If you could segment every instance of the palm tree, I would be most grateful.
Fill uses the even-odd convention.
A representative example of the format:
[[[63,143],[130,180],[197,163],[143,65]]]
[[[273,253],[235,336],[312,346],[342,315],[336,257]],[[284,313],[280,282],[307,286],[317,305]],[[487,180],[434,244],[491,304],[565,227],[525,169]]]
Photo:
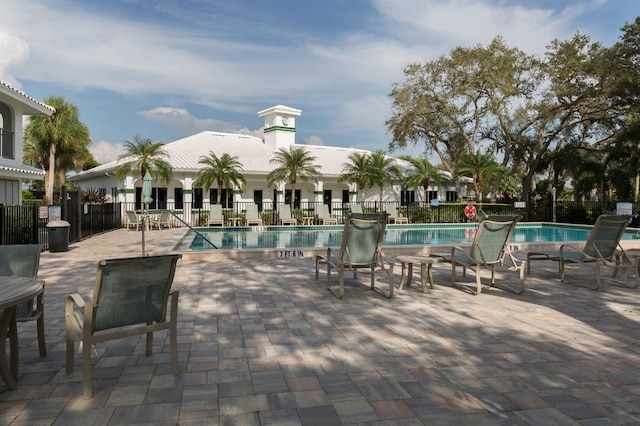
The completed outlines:
[[[367,182],[368,158],[368,154],[364,153],[354,152],[348,158],[348,162],[343,165],[342,173],[339,177],[338,182],[348,181],[356,184],[358,189],[360,203],[364,202],[364,198]]]
[[[52,203],[57,164],[56,155],[80,146],[86,146],[91,143],[88,128],[79,121],[78,107],[65,101],[62,96],[50,96],[43,101],[57,110],[50,116],[33,116],[25,129],[25,141],[39,153],[33,155],[40,158],[41,165],[45,170],[45,203]]]
[[[437,184],[440,185],[443,180],[440,174],[440,170],[431,164],[426,156],[423,156],[415,158],[408,156],[403,156],[402,159],[411,163],[412,167],[405,179],[403,185],[403,189],[422,187],[425,194],[425,201],[427,201],[427,193],[429,185],[432,180]]]
[[[295,206],[295,186],[299,178],[306,182],[311,178],[316,182],[321,172],[315,162],[316,158],[311,155],[305,148],[292,146],[288,150],[284,148],[280,148],[269,162],[279,166],[267,174],[267,181],[270,186],[275,186],[282,181],[288,181],[291,186],[292,192],[292,197],[291,204]]]
[[[396,164],[394,159],[385,155],[385,151],[379,150],[369,154],[366,177],[367,176],[367,183],[372,186],[379,186],[379,198],[380,204],[382,207],[383,193],[383,188],[386,183],[392,183],[394,179],[402,179],[402,173],[400,169]]]
[[[473,179],[476,192],[476,201],[481,203],[484,189],[487,183],[490,185],[494,182],[499,179],[502,174],[506,171],[506,168],[498,163],[488,154],[482,154],[479,150],[473,154],[468,154],[463,156],[460,161],[457,168],[457,173],[461,176],[466,176],[470,175]]]
[[[194,182],[195,186],[203,186],[206,192],[216,182],[218,190],[216,203],[220,204],[223,186],[230,187],[232,183],[237,186],[241,184],[246,184],[246,180],[239,170],[242,170],[242,166],[237,157],[224,153],[219,157],[211,150],[208,156],[202,156],[198,163],[207,166],[200,170],[196,181]]]
[[[118,157],[118,160],[127,160],[115,169],[114,174],[118,180],[122,180],[127,176],[139,171],[141,179],[143,178],[148,170],[153,178],[166,183],[170,180],[172,172],[172,167],[164,158],[168,158],[168,154],[163,148],[163,142],[154,142],[150,139],[146,139],[136,136],[133,141],[126,141],[124,147],[124,153]]]

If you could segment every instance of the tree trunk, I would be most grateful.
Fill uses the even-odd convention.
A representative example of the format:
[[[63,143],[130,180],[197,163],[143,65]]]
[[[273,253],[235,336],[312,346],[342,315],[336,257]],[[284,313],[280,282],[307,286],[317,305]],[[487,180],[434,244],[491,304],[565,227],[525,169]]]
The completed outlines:
[[[49,157],[49,170],[45,177],[46,184],[45,193],[45,204],[53,204],[53,197],[55,177],[55,163],[56,147],[55,143],[51,142],[50,144]]]

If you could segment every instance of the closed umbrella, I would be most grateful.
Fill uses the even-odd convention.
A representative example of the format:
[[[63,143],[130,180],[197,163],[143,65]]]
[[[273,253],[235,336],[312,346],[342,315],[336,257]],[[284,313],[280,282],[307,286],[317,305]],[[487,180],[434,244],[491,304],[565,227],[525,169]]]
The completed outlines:
[[[145,256],[145,230],[147,218],[148,210],[148,206],[153,200],[151,196],[152,190],[152,178],[148,170],[143,178],[142,193],[143,198],[142,233],[142,256]]]

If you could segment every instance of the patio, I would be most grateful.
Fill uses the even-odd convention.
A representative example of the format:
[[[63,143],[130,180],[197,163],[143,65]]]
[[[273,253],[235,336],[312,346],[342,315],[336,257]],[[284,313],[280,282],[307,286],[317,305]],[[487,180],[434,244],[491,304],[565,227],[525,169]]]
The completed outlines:
[[[316,425],[378,423],[427,424],[615,424],[640,422],[640,301],[638,291],[605,285],[605,291],[593,291],[560,283],[555,263],[538,261],[527,278],[525,294],[517,295],[486,286],[480,297],[449,286],[450,270],[446,265],[434,265],[435,289],[423,295],[417,282],[389,299],[369,289],[364,276],[358,286],[346,274],[344,300],[338,300],[325,287],[325,274],[314,282],[313,259],[263,259],[203,261],[187,258],[179,262],[173,289],[180,289],[179,326],[180,376],[171,376],[166,333],[155,336],[153,356],[144,357],[144,339],[133,337],[96,346],[92,400],[83,400],[79,357],[73,375],[64,372],[64,303],[69,292],[91,295],[98,259],[141,255],[141,233],[122,229],[72,244],[68,253],[42,253],[39,277],[45,280],[47,358],[39,358],[35,323],[19,324],[20,372],[17,391],[10,391],[0,381],[0,424],[59,425],[112,424],[239,424]],[[146,232],[146,251],[158,252],[181,230]],[[577,274],[574,266],[568,276],[574,282],[594,279],[591,268]],[[514,272],[497,279],[518,280]],[[396,266],[396,286],[401,269]],[[474,277],[466,276],[471,289]]]

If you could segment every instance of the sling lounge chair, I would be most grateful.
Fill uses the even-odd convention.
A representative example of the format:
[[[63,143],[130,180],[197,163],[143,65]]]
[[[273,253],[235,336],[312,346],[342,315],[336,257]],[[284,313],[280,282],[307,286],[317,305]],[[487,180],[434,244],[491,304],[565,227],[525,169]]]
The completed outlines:
[[[386,206],[386,211],[389,216],[388,221],[389,219],[389,223],[400,224],[408,224],[409,222],[408,218],[399,216],[396,208],[394,204],[390,204]]]
[[[318,219],[320,224],[323,225],[335,225],[339,224],[337,218],[331,216],[330,212],[329,211],[328,205],[324,204],[322,204],[318,212]]]
[[[36,279],[38,273],[40,257],[42,250],[42,246],[38,244],[21,244],[17,245],[0,245],[0,276],[15,276]],[[38,341],[40,356],[46,356],[46,347],[44,325],[44,289],[36,298],[22,303],[16,308],[16,320],[19,322],[36,321]]]
[[[92,300],[87,302],[77,293],[68,296],[65,309],[66,329],[66,374],[72,373],[74,368],[74,338],[76,330],[80,332],[82,343],[82,373],[83,391],[85,399],[92,398],[92,365],[91,360],[92,344],[137,335],[146,334],[146,356],[152,355],[153,333],[162,330],[169,330],[169,345],[171,357],[171,369],[174,376],[178,375],[177,325],[178,291],[171,292],[177,261],[181,258],[180,254],[169,255],[103,260],[98,264],[96,281]],[[170,315],[167,320],[167,308],[170,298]]]
[[[560,282],[564,282],[566,264],[582,264],[595,267],[596,286],[585,286],[593,290],[598,290],[601,286],[601,266],[612,267],[614,279],[621,267],[623,271],[622,279],[616,282],[635,289],[639,283],[637,271],[635,271],[635,281],[630,284],[625,284],[627,270],[635,267],[620,245],[620,241],[631,218],[630,216],[600,215],[596,221],[587,240],[584,245],[568,244],[561,245],[559,251],[534,252],[527,253],[528,273],[532,261],[547,260],[559,262]]]
[[[453,247],[451,253],[443,254],[432,253],[431,256],[440,257],[442,261],[451,263],[452,275],[452,286],[456,285],[456,267],[462,267],[464,277],[468,268],[474,271],[476,279],[476,295],[480,294],[482,289],[481,276],[481,269],[486,267],[491,273],[491,287],[495,286],[495,273],[502,270],[519,272],[519,288],[514,289],[508,286],[505,287],[518,295],[525,290],[524,273],[524,262],[517,259],[513,256],[508,246],[517,221],[517,217],[504,217],[499,220],[491,220],[487,219],[480,222],[472,244],[469,248]]]
[[[224,226],[224,218],[221,204],[212,204],[210,207],[208,225],[217,225]]]
[[[358,203],[355,203],[351,204],[351,213],[359,213],[359,214],[363,213],[362,206]]]
[[[292,216],[291,212],[291,208],[289,204],[285,204],[281,206],[280,205],[278,224],[283,225],[297,225],[297,219],[293,217]]]
[[[262,227],[263,223],[258,210],[258,206],[254,204],[247,206],[246,211],[246,225],[249,226],[254,225]]]
[[[375,272],[385,272],[384,259],[381,246],[385,231],[387,219],[386,213],[366,214],[356,214],[350,213],[345,221],[341,245],[338,250],[327,248],[327,255],[317,255],[315,261],[315,279],[319,280],[319,270],[321,265],[327,265],[327,288],[335,294],[341,300],[344,296],[344,271],[352,271],[356,280],[358,272],[371,274],[371,289],[375,289]],[[339,285],[335,288],[331,286],[331,270],[335,268],[338,272]],[[390,268],[389,275],[389,290],[387,297],[391,298],[393,294],[393,276]]]
[[[133,211],[128,211],[126,212],[127,218],[127,227],[130,228],[135,228],[136,231],[138,231],[142,225],[141,219],[142,218]]]
[[[165,227],[170,229],[172,227],[171,216],[169,211],[168,210],[164,210],[160,212],[159,216],[152,221],[152,225],[158,228],[159,230]]]

